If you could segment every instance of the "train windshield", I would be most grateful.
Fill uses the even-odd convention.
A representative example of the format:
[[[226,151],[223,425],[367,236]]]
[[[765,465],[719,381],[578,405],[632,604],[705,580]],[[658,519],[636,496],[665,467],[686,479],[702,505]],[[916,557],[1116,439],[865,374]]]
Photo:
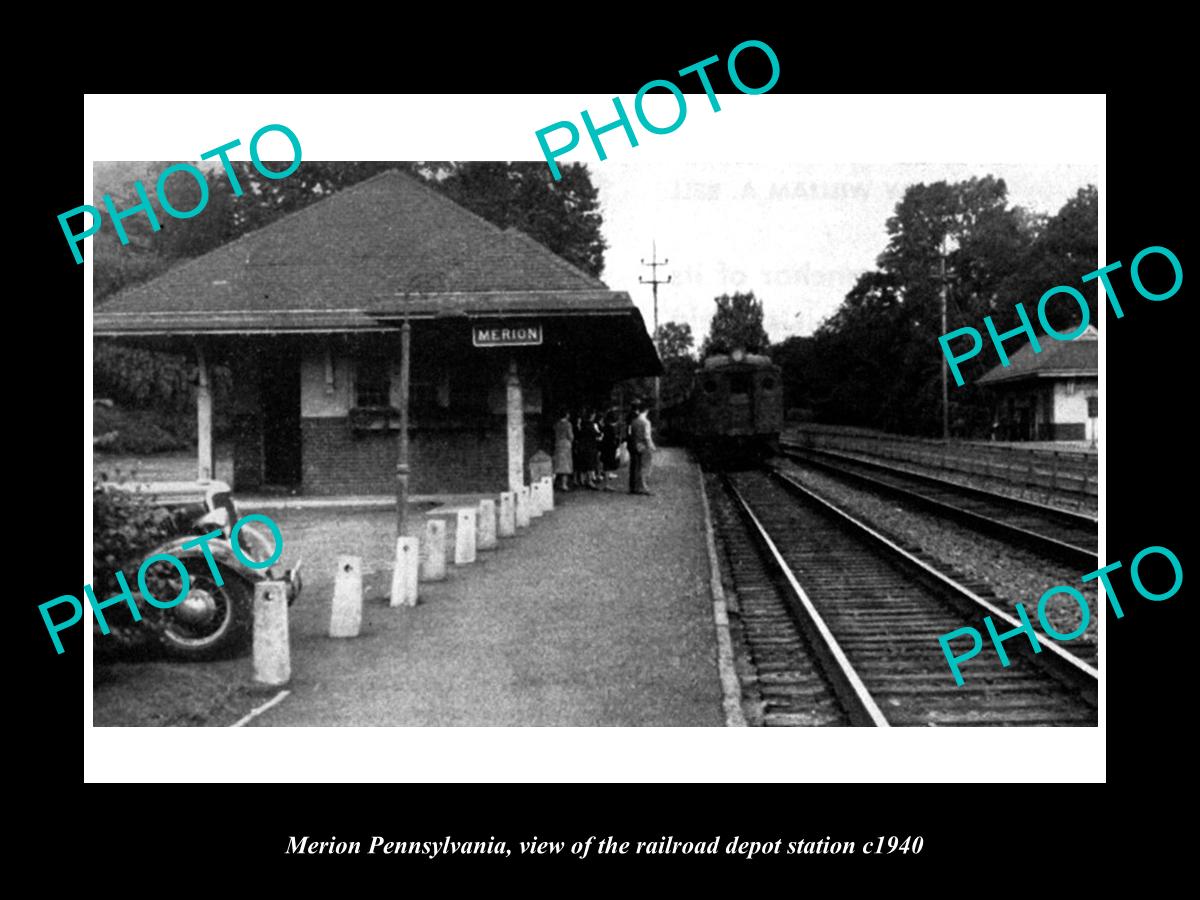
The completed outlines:
[[[744,395],[750,394],[753,388],[752,377],[749,373],[731,373],[728,379],[729,387],[729,391],[731,395],[739,394]]]

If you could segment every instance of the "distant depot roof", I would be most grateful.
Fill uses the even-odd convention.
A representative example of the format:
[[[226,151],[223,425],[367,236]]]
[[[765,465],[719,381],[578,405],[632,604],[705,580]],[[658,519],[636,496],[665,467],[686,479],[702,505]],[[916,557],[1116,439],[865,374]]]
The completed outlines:
[[[1041,352],[1034,353],[1029,343],[1010,356],[1010,363],[1008,367],[996,366],[978,379],[978,384],[992,384],[1014,382],[1024,380],[1094,376],[1098,375],[1098,333],[1090,324],[1082,335],[1071,341],[1058,341],[1048,337],[1039,338]]]
[[[641,317],[626,291],[614,291],[519,231],[498,228],[418,180],[394,169],[338,192],[170,270],[147,283],[125,289],[97,308],[93,325],[96,336],[174,334],[351,331],[373,329],[406,313],[416,319],[453,315],[485,316],[614,313]]]

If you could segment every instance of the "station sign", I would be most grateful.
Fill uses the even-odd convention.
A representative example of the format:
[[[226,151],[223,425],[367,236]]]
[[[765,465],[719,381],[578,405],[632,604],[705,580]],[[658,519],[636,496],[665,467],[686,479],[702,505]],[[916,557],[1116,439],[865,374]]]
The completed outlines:
[[[472,325],[473,346],[482,348],[521,346],[534,346],[543,344],[543,330],[541,322],[522,321],[500,324]]]

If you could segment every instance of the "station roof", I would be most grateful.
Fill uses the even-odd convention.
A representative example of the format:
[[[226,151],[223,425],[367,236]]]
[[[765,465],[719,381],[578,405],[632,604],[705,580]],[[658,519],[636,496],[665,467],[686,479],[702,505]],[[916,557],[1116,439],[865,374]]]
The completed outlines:
[[[1081,336],[1069,341],[1060,341],[1047,337],[1040,340],[1041,352],[1033,353],[1032,345],[1027,344],[1011,356],[1009,366],[996,366],[979,378],[977,383],[993,385],[1028,381],[1038,379],[1053,379],[1098,376],[1098,333],[1090,324]]]
[[[117,338],[358,332],[393,329],[405,314],[414,320],[450,317],[567,316],[613,316],[624,341],[634,341],[641,369],[658,370],[658,358],[639,312],[626,291],[614,291],[518,230],[498,228],[417,179],[394,169],[342,190],[170,270],[148,282],[125,289],[98,307],[94,314],[94,335]]]

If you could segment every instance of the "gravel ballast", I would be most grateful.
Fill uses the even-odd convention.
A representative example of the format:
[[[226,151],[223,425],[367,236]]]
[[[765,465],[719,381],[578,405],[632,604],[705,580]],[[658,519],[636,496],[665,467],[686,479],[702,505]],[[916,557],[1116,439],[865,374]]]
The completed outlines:
[[[1097,592],[1094,581],[1084,585],[1079,581],[1084,572],[1077,572],[1037,554],[913,508],[900,501],[882,497],[790,460],[779,465],[781,470],[900,544],[919,546],[949,570],[948,574],[987,585],[1005,605],[1004,609],[1015,611],[1015,603],[1022,602],[1036,628],[1038,599],[1050,588],[1060,585],[1072,586],[1084,596],[1089,606],[1089,620],[1085,632],[1074,640],[1062,643],[1062,648],[1095,666],[1097,661]],[[1079,628],[1081,613],[1078,604],[1066,593],[1050,599],[1045,612],[1050,625],[1060,633],[1068,634]],[[962,623],[984,632],[981,615],[977,620]]]

